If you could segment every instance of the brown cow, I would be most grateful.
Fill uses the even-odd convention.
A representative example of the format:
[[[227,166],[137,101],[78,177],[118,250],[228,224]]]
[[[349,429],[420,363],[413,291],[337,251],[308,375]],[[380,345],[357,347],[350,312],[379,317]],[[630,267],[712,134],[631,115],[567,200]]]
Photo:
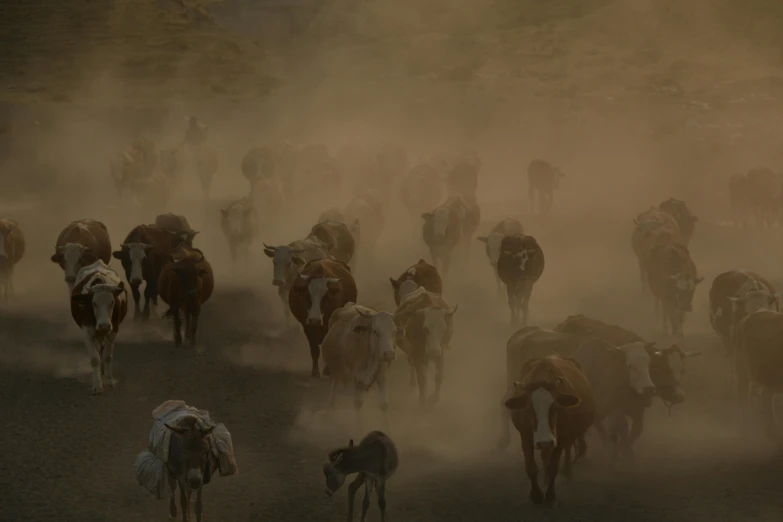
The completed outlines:
[[[671,198],[659,204],[660,210],[669,214],[674,218],[677,223],[681,233],[686,242],[690,241],[694,232],[695,224],[698,220],[683,201]]]
[[[127,292],[118,273],[99,259],[92,264],[85,266],[78,271],[71,294],[70,303],[71,314],[75,322],[82,330],[92,369],[92,394],[102,393],[103,389],[102,376],[105,374],[110,386],[115,386],[112,371],[113,350],[119,328],[127,313]]]
[[[336,221],[328,221],[326,222],[318,223],[312,227],[308,237],[314,237],[327,246],[328,254],[350,266],[355,252],[355,241],[348,226],[342,222]]]
[[[289,292],[289,303],[290,311],[302,326],[309,343],[312,361],[311,377],[320,377],[319,366],[320,347],[328,330],[330,318],[334,311],[350,302],[357,302],[357,291],[355,281],[347,264],[330,257],[309,261],[298,273]],[[330,370],[325,366],[323,374],[328,375]]]
[[[632,250],[637,258],[642,286],[642,292],[646,290],[648,282],[648,275],[645,268],[646,262],[646,257],[653,248],[659,244],[670,242],[677,242],[687,246],[687,242],[682,238],[677,222],[671,215],[653,207],[639,214],[634,220],[634,227],[631,239]]]
[[[496,278],[498,292],[500,292],[502,283],[498,274],[497,267],[498,260],[501,252],[501,242],[504,237],[514,235],[524,235],[524,228],[520,221],[512,218],[505,218],[495,225],[487,236],[478,236],[476,239],[484,243],[487,256],[489,260]]]
[[[121,245],[119,250],[112,253],[113,257],[121,262],[134,299],[134,319],[148,320],[151,312],[150,302],[156,308],[158,299],[158,285],[160,274],[164,264],[168,261],[168,254],[171,249],[172,236],[167,230],[151,225],[139,225],[130,231]],[[146,283],[144,294],[145,301],[143,311],[140,308],[140,293],[139,289],[142,282]]]
[[[518,323],[521,311],[523,326],[527,325],[529,314],[529,303],[535,283],[541,278],[545,268],[545,257],[542,249],[534,237],[519,234],[504,237],[501,242],[501,246],[497,269],[499,278],[506,286],[510,316],[512,326]]]
[[[647,258],[645,268],[649,276],[650,289],[655,299],[656,307],[656,313],[660,310],[662,321],[662,330],[666,334],[669,326],[672,334],[683,340],[684,336],[683,327],[686,313],[692,311],[692,299],[696,287],[704,278],[698,276],[696,267],[687,248],[681,244],[673,243],[659,245],[653,249]]]
[[[56,239],[55,252],[50,259],[64,270],[65,280],[71,291],[79,269],[94,262],[99,259],[108,265],[111,258],[111,246],[109,234],[105,225],[98,221],[90,219],[82,219],[73,222],[66,226]]]
[[[201,307],[210,297],[214,288],[214,278],[211,266],[205,258],[201,250],[182,244],[168,254],[170,259],[162,269],[158,285],[159,296],[170,308],[168,315],[173,316],[174,330],[174,338],[176,346],[181,346],[182,342],[180,309],[184,312],[185,320],[185,339],[192,346],[196,346],[196,334]]]
[[[548,214],[552,207],[554,191],[559,187],[560,179],[566,175],[558,168],[545,161],[538,159],[533,159],[527,167],[528,179],[528,193],[530,200],[531,212],[533,209],[537,191],[538,195],[538,208],[539,214],[544,215]]]
[[[523,367],[521,378],[506,395],[512,395],[504,403],[511,411],[513,423],[520,434],[527,475],[531,483],[530,500],[537,505],[545,502],[551,505],[556,499],[555,480],[558,473],[561,455],[565,452],[564,474],[569,480],[572,475],[570,450],[575,443],[581,439],[594,422],[596,408],[592,388],[576,360],[555,355],[528,361]],[[540,451],[548,487],[545,496],[538,483],[538,470],[535,457],[535,450]]]
[[[25,238],[17,222],[10,219],[0,219],[0,291],[2,292],[3,300],[7,302],[14,295],[13,282],[13,274],[15,265],[23,258],[26,247]]]
[[[428,291],[439,295],[442,294],[442,280],[437,270],[434,266],[429,264],[423,259],[419,259],[417,263],[411,266],[396,279],[390,278],[389,279],[394,291],[394,296],[395,304],[399,307],[401,300],[402,286],[405,281],[411,281],[416,284],[411,289],[422,287]]]

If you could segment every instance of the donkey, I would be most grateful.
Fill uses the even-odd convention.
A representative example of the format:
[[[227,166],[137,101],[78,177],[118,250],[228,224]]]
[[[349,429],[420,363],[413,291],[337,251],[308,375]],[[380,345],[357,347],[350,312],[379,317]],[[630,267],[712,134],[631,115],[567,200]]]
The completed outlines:
[[[194,417],[190,428],[166,424],[167,428],[173,432],[170,443],[168,460],[166,464],[169,476],[169,485],[171,489],[170,510],[170,518],[175,519],[177,515],[175,496],[177,484],[180,490],[180,502],[183,522],[190,522],[190,502],[193,491],[196,491],[195,513],[197,522],[201,522],[203,509],[202,500],[202,489],[204,485],[209,483],[214,465],[209,436],[216,426],[201,427],[199,419]]]
[[[326,480],[326,495],[330,497],[340,488],[349,474],[358,473],[357,477],[349,486],[349,500],[347,522],[353,522],[353,511],[355,494],[364,481],[365,491],[362,507],[361,522],[365,522],[370,503],[370,496],[375,485],[382,522],[386,522],[386,501],[385,490],[386,482],[396,471],[399,462],[397,449],[393,442],[384,432],[374,431],[363,437],[358,446],[354,446],[353,439],[349,440],[349,446],[333,450],[329,455],[329,462],[324,465],[323,470]]]

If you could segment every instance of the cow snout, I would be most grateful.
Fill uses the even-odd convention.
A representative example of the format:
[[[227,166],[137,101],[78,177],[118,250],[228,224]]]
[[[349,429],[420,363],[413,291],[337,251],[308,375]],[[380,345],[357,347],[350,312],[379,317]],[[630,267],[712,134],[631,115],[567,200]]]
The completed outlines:
[[[196,476],[190,476],[188,479],[188,485],[189,485],[191,489],[195,490],[199,489],[202,483],[202,479],[200,477]]]
[[[672,404],[682,404],[685,400],[685,392],[681,387],[677,386],[668,387],[661,391],[660,395],[662,399]]]
[[[273,279],[272,283],[274,287],[275,286],[279,287],[283,286],[284,282],[280,279]]]
[[[387,351],[389,352],[384,352],[383,357],[383,361],[389,363],[390,363],[395,360],[396,356],[396,355],[394,351]]]
[[[139,277],[132,277],[129,282],[130,282],[131,285],[139,285],[142,283],[142,279]]]
[[[109,323],[100,323],[96,325],[96,331],[100,333],[104,333],[109,331],[111,328],[111,324]]]
[[[553,450],[555,445],[555,441],[553,440],[549,440],[547,441],[540,441],[536,443],[536,447],[540,450],[545,452],[549,452]]]
[[[66,277],[65,275],[65,282],[68,283],[74,283],[75,281],[75,276],[71,276],[67,275]]]
[[[313,326],[320,326],[324,323],[323,322],[322,318],[308,318],[307,320],[307,324]]]

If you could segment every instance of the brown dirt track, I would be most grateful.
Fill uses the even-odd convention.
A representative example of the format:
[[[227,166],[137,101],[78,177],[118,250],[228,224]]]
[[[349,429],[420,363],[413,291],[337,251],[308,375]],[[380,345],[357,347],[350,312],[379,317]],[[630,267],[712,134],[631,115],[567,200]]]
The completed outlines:
[[[167,508],[135,483],[132,466],[135,455],[145,447],[153,408],[166,399],[181,399],[209,411],[232,431],[241,474],[212,482],[205,491],[207,520],[344,520],[346,491],[329,500],[323,494],[321,465],[327,450],[380,426],[374,389],[367,397],[361,429],[354,425],[349,398],[331,420],[321,409],[327,397],[328,381],[309,379],[307,349],[299,328],[282,329],[279,303],[269,284],[270,263],[257,249],[252,270],[233,275],[216,225],[203,224],[197,244],[206,250],[216,267],[218,290],[204,310],[200,336],[205,355],[174,347],[168,325],[157,319],[147,327],[125,323],[114,354],[118,386],[97,397],[89,397],[88,362],[77,331],[64,308],[65,287],[58,269],[47,260],[51,240],[64,218],[20,211],[17,216],[40,229],[20,270],[19,303],[0,314],[0,406],[4,419],[0,481],[4,520],[165,520]],[[706,292],[712,277],[725,268],[744,265],[774,275],[774,257],[759,236],[743,240],[733,230],[700,222],[692,250],[705,280],[686,328],[687,348],[704,350],[704,356],[689,361],[686,386],[688,400],[668,417],[662,404],[655,403],[637,450],[638,462],[609,469],[595,436],[591,434],[589,457],[576,466],[574,483],[560,485],[560,504],[551,510],[532,507],[527,500],[528,485],[517,444],[505,454],[495,453],[505,342],[511,332],[504,300],[495,296],[493,279],[481,248],[473,248],[469,278],[454,277],[445,282],[445,298],[460,307],[453,353],[448,354],[443,399],[428,413],[419,412],[407,386],[407,364],[401,357],[393,367],[392,432],[402,453],[400,470],[389,485],[389,519],[404,521],[552,520],[773,522],[783,517],[779,494],[781,459],[762,439],[738,440],[731,398],[725,387],[726,366],[707,323]],[[546,222],[522,216],[526,228],[539,239],[547,255],[547,269],[533,296],[533,324],[552,325],[571,313],[585,313],[634,328],[653,337],[656,331],[650,302],[639,298],[639,284],[629,244],[629,220],[590,218],[591,229],[603,231],[595,237],[573,231],[585,227],[584,216],[558,216]],[[388,236],[378,266],[358,276],[361,302],[390,310],[393,303],[388,279],[422,255],[418,234],[404,238]],[[109,223],[115,244],[136,218],[128,216]],[[725,248],[728,239],[739,240],[744,248]],[[490,210],[481,231],[490,227],[495,216]],[[374,502],[369,520],[379,520]],[[304,226],[291,226],[292,235]]]

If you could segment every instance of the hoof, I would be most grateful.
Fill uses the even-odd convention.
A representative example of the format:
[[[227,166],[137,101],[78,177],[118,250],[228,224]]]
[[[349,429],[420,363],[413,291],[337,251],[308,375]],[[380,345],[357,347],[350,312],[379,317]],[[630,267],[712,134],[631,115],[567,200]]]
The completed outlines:
[[[98,395],[103,393],[103,386],[101,385],[95,386],[97,385],[93,385],[91,390],[91,394],[94,395]]]
[[[548,507],[552,507],[555,504],[556,500],[556,494],[553,492],[548,491],[545,498],[545,503]]]
[[[330,368],[327,366],[325,366],[322,372],[322,375],[325,376],[330,376],[331,374]]]
[[[533,489],[535,490],[531,490],[529,497],[532,503],[538,505],[542,504],[544,500],[544,498],[543,493],[539,490],[541,489]]]
[[[108,381],[108,386],[112,388],[115,388],[118,382],[116,379],[112,379]]]
[[[318,378],[320,377],[320,373],[318,369],[313,369],[311,372],[311,378]]]

